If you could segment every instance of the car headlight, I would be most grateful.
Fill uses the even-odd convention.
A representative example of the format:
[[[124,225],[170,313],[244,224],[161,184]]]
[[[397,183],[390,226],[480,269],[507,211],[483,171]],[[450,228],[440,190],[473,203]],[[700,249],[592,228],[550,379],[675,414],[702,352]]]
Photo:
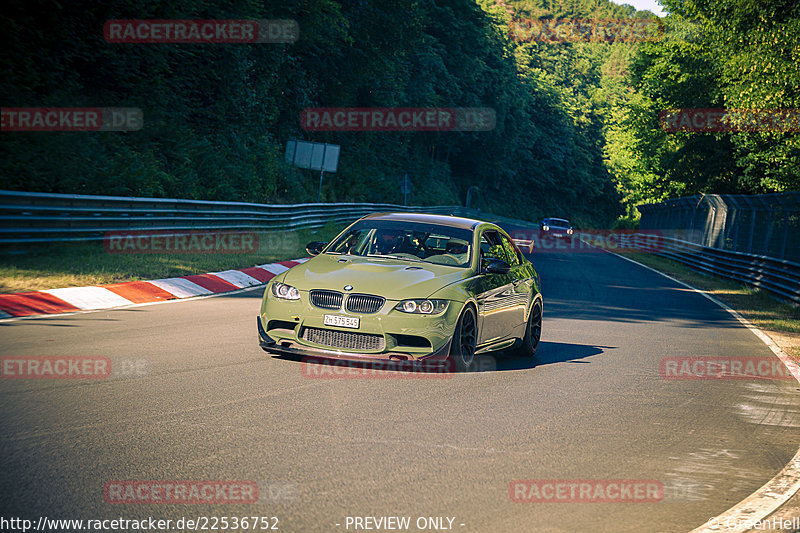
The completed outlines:
[[[566,233],[570,235],[574,234],[573,233],[573,229],[567,229]]]
[[[299,291],[295,287],[278,282],[274,282],[272,285],[272,292],[275,297],[282,299],[293,300],[297,300],[301,297]]]
[[[549,231],[549,226],[546,225],[542,227],[543,231]]]
[[[444,312],[448,305],[448,301],[439,299],[412,299],[399,302],[395,308],[400,311],[407,313],[420,314],[438,314]]]

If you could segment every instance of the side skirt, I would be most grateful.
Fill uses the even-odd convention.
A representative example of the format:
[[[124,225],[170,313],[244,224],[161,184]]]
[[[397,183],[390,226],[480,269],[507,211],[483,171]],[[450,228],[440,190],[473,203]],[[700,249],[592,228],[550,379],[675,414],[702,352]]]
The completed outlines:
[[[476,355],[492,351],[501,350],[513,346],[517,342],[517,338],[511,338],[496,342],[478,348],[475,353]]]

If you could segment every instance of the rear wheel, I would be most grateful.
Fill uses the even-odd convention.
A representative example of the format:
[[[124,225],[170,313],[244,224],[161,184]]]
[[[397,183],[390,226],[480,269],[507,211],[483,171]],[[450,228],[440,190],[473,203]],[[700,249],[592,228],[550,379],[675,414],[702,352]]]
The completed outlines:
[[[526,326],[525,335],[518,350],[521,356],[532,357],[536,354],[540,341],[542,322],[542,308],[540,302],[536,301],[533,305]]]
[[[467,306],[463,312],[456,327],[450,349],[449,362],[457,372],[462,372],[472,370],[476,365],[476,358],[475,353],[477,337],[477,322],[475,312],[471,306]]]

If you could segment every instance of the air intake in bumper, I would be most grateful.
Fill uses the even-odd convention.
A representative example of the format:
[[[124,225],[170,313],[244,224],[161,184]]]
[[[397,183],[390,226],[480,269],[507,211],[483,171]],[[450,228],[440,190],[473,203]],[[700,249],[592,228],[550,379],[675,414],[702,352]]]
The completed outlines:
[[[382,351],[385,347],[385,338],[381,335],[339,331],[317,328],[312,328],[308,327],[303,329],[302,338],[306,341],[320,345],[336,348],[351,350],[374,351]]]

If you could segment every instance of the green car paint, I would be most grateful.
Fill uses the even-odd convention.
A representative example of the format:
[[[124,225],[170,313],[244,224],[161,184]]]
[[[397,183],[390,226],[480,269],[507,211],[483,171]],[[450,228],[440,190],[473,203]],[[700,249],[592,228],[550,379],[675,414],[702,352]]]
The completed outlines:
[[[444,361],[450,356],[453,335],[466,306],[471,306],[477,315],[478,337],[475,354],[509,346],[523,340],[531,310],[535,302],[542,307],[538,276],[533,266],[516,248],[506,233],[494,224],[465,218],[417,214],[374,214],[356,221],[314,257],[273,278],[265,290],[258,320],[260,344],[266,352],[353,360]],[[370,247],[379,245],[382,228],[400,241],[404,234],[414,253],[368,254]],[[444,300],[447,307],[432,314],[407,313],[397,308],[402,301]],[[349,298],[357,295],[377,296],[386,300],[375,313],[347,311]],[[310,291],[328,291],[342,297],[338,309],[323,308],[312,303]],[[511,264],[507,272],[490,273],[486,271],[486,256],[507,259]],[[281,284],[297,288],[299,299],[278,298],[273,289]],[[353,246],[346,247],[345,239],[355,235],[361,238],[362,248],[360,252]],[[352,327],[325,324],[327,314],[330,320],[349,320]],[[333,253],[337,246],[349,253]],[[495,246],[486,239],[498,241]]]

